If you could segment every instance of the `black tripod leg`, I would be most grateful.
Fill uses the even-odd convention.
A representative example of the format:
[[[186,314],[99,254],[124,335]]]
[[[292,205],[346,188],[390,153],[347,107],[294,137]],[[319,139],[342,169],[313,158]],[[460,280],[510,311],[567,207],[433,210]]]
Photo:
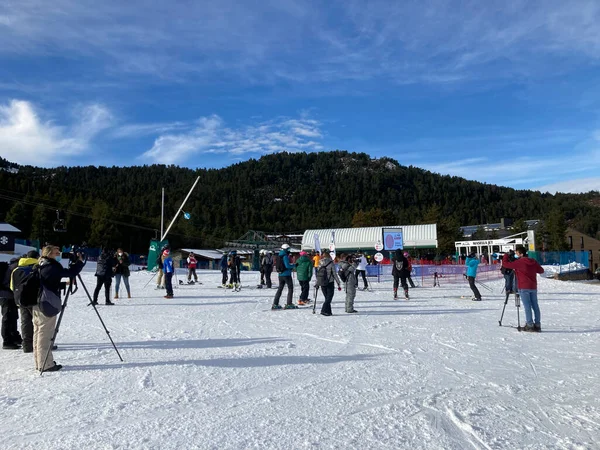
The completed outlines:
[[[90,295],[80,275],[78,274],[77,276],[82,286],[90,301],[108,337],[118,356],[121,362],[123,362],[123,360],[113,340],[98,311],[95,304],[94,304]]]
[[[56,337],[59,331],[60,325],[62,321],[67,304],[68,300],[71,290],[69,289],[66,295],[61,307],[61,311],[58,318],[53,335],[51,339],[50,345],[46,353],[42,366],[39,368],[40,372],[40,377],[43,373],[50,353],[54,345]]]
[[[509,293],[507,293],[506,296],[502,312],[501,317],[499,321],[499,326],[502,326],[502,321],[505,311],[506,306],[509,299]]]
[[[518,325],[517,330],[519,331],[523,330],[522,329],[520,325],[520,315],[519,311],[520,305],[520,296],[517,292],[517,294],[515,294],[515,302],[517,313]]]
[[[314,315],[316,311],[317,297],[318,292],[319,288],[318,286],[315,286],[314,300],[313,309],[313,313]]]

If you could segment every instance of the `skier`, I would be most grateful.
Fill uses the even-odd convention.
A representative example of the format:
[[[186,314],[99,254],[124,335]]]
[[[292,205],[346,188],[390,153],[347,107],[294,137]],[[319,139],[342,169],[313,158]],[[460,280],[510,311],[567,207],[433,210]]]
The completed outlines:
[[[341,291],[341,282],[338,275],[333,261],[330,256],[329,250],[325,249],[322,252],[317,271],[317,286],[319,286],[324,296],[324,301],[320,314],[326,316],[332,316],[331,304],[334,294],[334,281],[338,286],[338,290]]]
[[[98,295],[103,286],[105,290],[105,305],[115,305],[110,299],[110,290],[112,282],[112,278],[116,269],[117,263],[111,251],[104,249],[101,254],[97,262],[97,266],[95,275],[97,278],[97,282],[93,297],[93,304],[98,305]]]
[[[230,277],[229,281],[228,288],[235,288],[237,291],[240,287],[240,278],[241,262],[240,258],[237,254],[237,250],[232,250],[229,255],[228,266],[230,270]]]
[[[225,288],[226,286],[228,275],[228,254],[225,252],[222,257],[220,261],[220,266],[222,274],[222,285],[221,287]]]
[[[357,284],[358,282],[356,273],[357,271],[358,260],[360,260],[361,254],[356,259],[351,255],[349,255],[343,258],[339,265],[340,269],[341,279],[345,281],[346,296],[345,309],[345,313],[358,313],[354,308],[354,301],[356,294]]]
[[[474,295],[472,299],[474,301],[482,301],[481,295],[478,289],[475,284],[475,280],[477,275],[477,268],[479,264],[479,260],[475,253],[470,253],[466,259],[465,264],[467,268],[466,276],[468,280],[471,289]]]
[[[364,254],[359,254],[356,258],[356,264],[357,262],[356,269],[356,288],[358,288],[358,279],[361,275],[363,280],[364,285],[363,290],[368,290],[368,284],[366,274],[366,270],[368,263],[367,259]]]
[[[271,251],[266,251],[262,262],[264,270],[264,275],[266,283],[267,288],[272,288],[272,283],[271,276],[273,269],[273,256]]]
[[[277,270],[279,273],[279,284],[271,310],[277,310],[283,308],[278,304],[284,288],[287,284],[288,291],[285,309],[297,309],[298,307],[292,303],[293,297],[293,290],[292,269],[296,266],[290,263],[289,256],[290,246],[287,244],[283,244],[278,256],[277,266]]]
[[[165,280],[166,295],[163,297],[167,299],[171,299],[174,297],[173,292],[172,280],[175,270],[173,261],[170,255],[170,250],[166,248],[163,252],[164,259],[163,260],[163,268]]]
[[[301,289],[300,299],[298,301],[298,305],[305,305],[311,301],[308,298],[310,285],[310,281],[312,277],[313,269],[312,262],[308,255],[306,251],[300,251],[300,258],[297,260],[296,265],[297,278],[299,282]]]
[[[522,246],[517,246],[516,253],[519,258],[511,263],[509,254],[505,254],[502,262],[504,267],[515,270],[519,289],[519,294],[524,307],[526,318],[526,324],[523,330],[526,331],[541,332],[541,315],[538,303],[537,288],[537,274],[544,273],[544,270],[536,260],[528,257],[526,249]],[[532,310],[534,314],[532,318]]]
[[[404,252],[404,255],[408,262],[407,272],[408,270],[407,280],[410,285],[411,289],[416,287],[411,277],[412,267],[412,260],[408,252]]]
[[[198,283],[198,277],[196,273],[197,261],[193,252],[190,252],[188,258],[187,257],[188,269],[188,284],[190,284],[193,276],[194,282]]]
[[[265,286],[265,276],[263,260],[264,260],[265,250],[260,250],[259,255],[259,263],[260,281],[259,286],[261,289],[264,284]]]
[[[407,279],[408,273],[408,261],[404,255],[401,249],[397,249],[394,258],[392,258],[393,269],[392,270],[392,274],[394,277],[394,282],[393,287],[395,300],[398,298],[397,293],[399,281],[404,291],[404,295],[406,300],[410,299],[409,298]]]

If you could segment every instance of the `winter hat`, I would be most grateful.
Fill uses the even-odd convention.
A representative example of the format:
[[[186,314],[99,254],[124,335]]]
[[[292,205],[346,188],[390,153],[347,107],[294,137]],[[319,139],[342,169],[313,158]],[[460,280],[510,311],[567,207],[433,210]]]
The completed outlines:
[[[308,254],[307,253],[306,251],[301,251],[300,254],[300,256],[304,256]]]
[[[283,244],[281,247],[282,250],[289,250],[290,246],[287,244]]]
[[[30,250],[26,255],[27,258],[38,258],[40,257],[39,253],[35,250]]]
[[[405,257],[409,257],[409,253],[408,252],[404,252],[403,254]]]
[[[170,250],[168,249],[164,249],[163,251],[163,255],[165,256],[169,256],[170,252]]]

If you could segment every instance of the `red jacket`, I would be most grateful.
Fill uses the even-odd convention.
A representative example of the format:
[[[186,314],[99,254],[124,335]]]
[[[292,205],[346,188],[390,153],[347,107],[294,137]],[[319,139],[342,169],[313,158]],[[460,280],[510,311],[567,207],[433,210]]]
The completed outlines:
[[[503,257],[502,266],[506,268],[513,269],[516,273],[518,289],[530,289],[537,290],[537,274],[545,273],[543,269],[536,260],[528,257],[522,257],[510,263],[508,252]]]
[[[197,265],[197,261],[194,256],[190,256],[189,258],[188,256],[188,268],[193,269],[195,269]]]

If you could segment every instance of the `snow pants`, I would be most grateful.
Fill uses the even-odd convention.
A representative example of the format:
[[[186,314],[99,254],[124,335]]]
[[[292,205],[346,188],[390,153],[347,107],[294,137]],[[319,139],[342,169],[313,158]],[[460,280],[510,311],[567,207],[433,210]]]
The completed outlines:
[[[57,318],[59,316],[49,317],[45,316],[41,311],[38,306],[33,306],[33,322],[34,328],[33,345],[34,357],[36,366],[36,370],[45,370],[54,366],[54,361],[52,351],[52,342],[51,342],[55,329]],[[45,366],[43,366],[46,355],[49,350],[49,352]]]
[[[363,280],[365,290],[367,287],[368,289],[368,283],[366,275],[366,270],[356,270],[356,280],[355,284],[357,288],[358,287],[358,283],[359,275],[361,275]]]
[[[468,278],[469,285],[472,291],[475,298],[480,299],[481,299],[481,295],[478,289],[475,284],[475,277],[468,276],[467,278]]]
[[[301,289],[300,300],[306,301],[308,298],[310,286],[310,281],[308,280],[299,280],[299,282]]]
[[[97,303],[100,291],[103,285],[105,289],[105,299],[106,303],[110,303],[110,289],[112,282],[112,278],[107,278],[97,277],[97,284],[94,292],[93,299]]]
[[[349,273],[345,288],[346,292],[345,307],[345,311],[348,313],[354,311],[354,302],[356,294],[356,290],[357,278],[353,273]]]
[[[28,352],[33,351],[33,337],[34,333],[33,316],[33,312],[31,307],[26,308],[24,307],[20,307],[20,315],[21,335],[23,340],[22,345],[23,351]]]
[[[335,285],[333,281],[325,285],[320,287],[324,297],[324,301],[321,309],[321,313],[332,314],[331,305],[335,290]]]
[[[403,275],[394,274],[394,279],[393,288],[395,293],[398,290],[399,282],[405,293],[408,292],[407,276]]]
[[[172,284],[173,272],[169,272],[171,273],[165,273],[165,280],[166,294],[168,295],[173,296],[173,288]]]
[[[16,344],[19,336],[17,325],[18,319],[18,309],[13,298],[0,298],[2,320],[1,321],[1,333],[4,344]]]
[[[272,283],[271,276],[273,270],[273,266],[271,265],[267,265],[265,266],[264,267],[264,275],[267,288],[271,288],[272,287]]]
[[[193,268],[188,268],[188,281],[191,281],[192,277],[193,277],[196,283],[198,281],[198,277],[196,273],[196,269],[195,267]]]
[[[293,302],[293,283],[292,276],[290,275],[288,276],[279,276],[279,286],[276,293],[273,303],[274,305],[278,305],[281,296],[284,288],[287,284],[288,291],[287,296],[287,305],[291,305]]]

